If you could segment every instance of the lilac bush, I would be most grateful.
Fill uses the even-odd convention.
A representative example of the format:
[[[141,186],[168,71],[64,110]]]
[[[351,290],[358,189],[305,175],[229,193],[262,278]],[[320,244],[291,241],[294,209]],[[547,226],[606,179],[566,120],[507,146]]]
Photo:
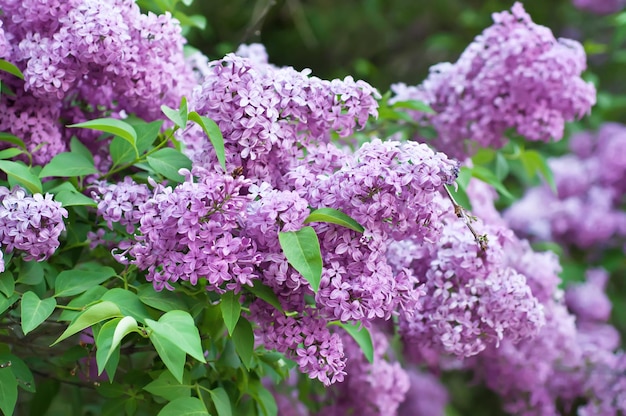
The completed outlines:
[[[171,13],[144,12],[133,0],[109,1],[0,1],[0,141],[0,362],[0,412],[46,412],[33,405],[66,399],[60,383],[84,395],[81,411],[107,414],[326,415],[390,415],[481,414],[481,406],[516,415],[616,415],[624,413],[624,354],[620,347],[619,297],[610,298],[623,259],[626,129],[619,123],[603,123],[596,132],[582,130],[568,138],[569,152],[544,160],[542,143],[522,143],[561,140],[566,136],[565,123],[584,117],[595,102],[595,87],[581,78],[586,66],[585,50],[576,40],[556,39],[549,28],[535,24],[520,3],[493,16],[494,24],[481,33],[454,64],[438,64],[420,86],[394,85],[391,99],[361,79],[319,79],[310,71],[272,65],[262,44],[244,45],[220,59],[183,54],[183,23],[195,20],[172,7]],[[495,395],[498,401],[482,403],[474,391]],[[437,137],[425,144],[423,127],[433,127]],[[525,189],[539,171],[546,183]],[[574,265],[582,276],[577,283],[569,274]],[[555,251],[539,251],[549,241]]]

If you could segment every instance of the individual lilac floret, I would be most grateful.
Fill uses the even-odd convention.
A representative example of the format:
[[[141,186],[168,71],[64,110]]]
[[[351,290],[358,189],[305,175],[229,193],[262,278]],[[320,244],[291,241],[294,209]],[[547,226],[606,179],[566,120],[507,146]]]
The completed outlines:
[[[374,359],[372,364],[367,360],[358,344],[349,336],[343,336],[345,352],[348,359],[346,370],[347,374],[344,382],[334,385],[330,393],[334,399],[332,405],[322,409],[318,414],[329,416],[357,415],[364,416],[395,415],[399,405],[405,398],[410,385],[408,376],[399,363],[386,358],[389,345],[385,335],[378,331],[371,331],[374,349]]]
[[[578,8],[593,13],[601,15],[615,13],[620,11],[626,7],[626,0],[573,0],[573,5]]]
[[[535,24],[519,2],[511,10],[493,14],[494,25],[488,28],[469,45],[455,64],[443,63],[433,67],[428,78],[419,87],[408,87],[402,84],[392,86],[395,96],[392,101],[415,99],[427,102],[437,114],[414,113],[417,120],[430,122],[439,134],[433,145],[451,156],[463,159],[477,146],[499,148],[506,143],[505,131],[513,129],[529,140],[538,141],[560,140],[563,136],[565,122],[579,118],[588,113],[595,102],[595,87],[579,78],[586,65],[586,58],[582,45],[571,39],[556,39],[548,28]]]
[[[370,116],[377,114],[376,90],[364,81],[355,81],[349,77],[343,80],[326,81],[309,75],[310,70],[299,72],[290,67],[278,68],[264,62],[258,57],[260,45],[248,47],[243,53],[254,52],[255,58],[243,58],[229,53],[224,59],[210,63],[211,72],[206,78],[201,88],[195,90],[190,103],[191,109],[216,121],[223,133],[229,171],[241,168],[245,176],[256,183],[267,182],[277,187],[282,184],[283,176],[295,161],[303,155],[302,147],[315,142],[328,142],[333,131],[345,138],[364,126]],[[193,126],[181,134],[181,140],[186,144],[188,153],[196,165],[212,169],[218,167],[213,147],[200,128]]]
[[[7,251],[19,250],[25,253],[24,259],[28,261],[33,260],[41,261],[45,260],[53,254],[59,246],[59,237],[65,229],[63,218],[67,218],[68,214],[67,210],[61,207],[61,203],[54,201],[51,194],[42,195],[37,193],[30,197],[22,189],[17,187],[12,191],[4,187],[0,187],[0,241]]]
[[[146,279],[152,282],[156,290],[175,289],[172,284],[180,280],[196,285],[199,279],[207,279],[207,289],[221,292],[225,290],[239,291],[242,285],[252,285],[252,279],[257,277],[255,269],[261,258],[251,238],[239,236],[239,221],[249,199],[240,189],[246,184],[242,179],[235,179],[230,176],[209,172],[197,168],[192,172],[200,178],[195,182],[191,172],[182,170],[186,177],[185,181],[174,188],[153,184],[154,194],[138,208],[140,215],[138,221],[139,226],[130,247],[117,255],[118,259],[136,265],[139,269],[148,271]]]
[[[123,181],[115,184],[109,184],[104,182],[95,184],[96,190],[92,191],[92,198],[98,203],[97,212],[106,222],[109,229],[113,230],[113,223],[118,223],[124,227],[128,233],[133,233],[143,214],[138,208],[150,198],[150,189],[145,185],[136,183],[129,177],[125,177]]]

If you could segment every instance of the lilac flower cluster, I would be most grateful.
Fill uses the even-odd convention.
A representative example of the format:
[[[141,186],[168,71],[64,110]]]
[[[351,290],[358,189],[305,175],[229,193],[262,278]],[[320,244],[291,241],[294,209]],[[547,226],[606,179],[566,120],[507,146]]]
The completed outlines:
[[[626,0],[573,0],[573,5],[578,8],[582,10],[588,11],[592,13],[603,15],[604,14],[609,14],[618,12],[622,10],[626,7]]]
[[[358,414],[363,416],[392,415],[396,414],[399,406],[405,398],[410,386],[408,374],[404,371],[398,362],[388,361],[385,357],[389,346],[386,336],[378,331],[372,331],[372,335],[375,354],[373,364],[367,361],[360,348],[350,336],[343,336],[346,353],[350,358],[346,367],[347,375],[344,382],[333,386],[329,394],[332,398],[332,405],[322,409],[319,414],[330,416],[341,416],[351,414]]]
[[[589,403],[578,409],[578,414],[615,415],[624,406],[620,394],[624,391],[619,389],[624,382],[619,370],[622,362],[621,353],[614,353],[619,344],[619,336],[616,329],[606,323],[609,317],[611,305],[604,291],[608,276],[603,270],[589,270],[586,284],[569,287],[565,294],[559,289],[561,268],[555,254],[534,252],[526,241],[512,237],[503,245],[505,262],[518,273],[525,275],[533,295],[540,301],[546,322],[535,337],[522,339],[518,343],[506,338],[497,346],[491,343],[482,353],[465,360],[463,366],[470,370],[491,389],[501,396],[504,402],[504,409],[511,414],[545,416],[560,414],[557,405],[569,411],[581,398]],[[495,217],[497,213],[483,207],[493,206],[494,196],[485,185],[469,187],[468,194],[472,200],[480,200],[482,204],[475,204],[477,213]],[[492,218],[502,223],[503,218]]]
[[[484,147],[499,148],[506,143],[505,131],[512,128],[529,140],[538,141],[560,140],[563,135],[564,123],[587,114],[595,101],[595,88],[581,79],[580,74],[586,68],[585,55],[581,44],[571,39],[556,39],[548,28],[535,24],[519,2],[508,11],[493,14],[494,25],[488,28],[469,45],[456,63],[442,63],[432,67],[429,77],[418,87],[409,87],[401,83],[391,87],[395,94],[391,102],[413,99],[420,100],[430,105],[437,113],[433,115],[415,112],[416,120],[430,123],[438,131],[438,137],[433,144],[451,156],[462,159],[471,153],[476,144]]]
[[[254,53],[241,49],[242,54],[249,54],[252,58],[244,58],[231,54],[221,60],[210,63],[211,74],[206,76],[201,88],[195,90],[190,103],[190,108],[216,121],[224,135],[228,170],[242,168],[245,176],[257,183],[265,181],[275,186],[279,186],[290,165],[302,152],[302,147],[313,142],[328,142],[333,131],[344,137],[349,136],[355,129],[363,127],[369,116],[377,114],[376,90],[363,81],[355,81],[349,77],[343,80],[328,81],[309,76],[310,70],[299,72],[290,67],[278,68],[267,63],[258,45],[248,49]],[[213,148],[200,129],[196,126],[189,128],[181,137],[195,165],[213,168],[217,164]]]
[[[409,240],[402,241],[393,246],[389,253],[390,262],[398,269],[407,268],[416,276],[423,276],[424,293],[420,300],[420,308],[401,313],[400,330],[405,342],[460,357],[468,357],[478,354],[492,344],[498,346],[503,339],[515,342],[535,335],[546,320],[541,306],[533,294],[525,276],[507,263],[505,254],[508,242],[512,237],[507,229],[475,223],[478,232],[489,234],[489,249],[483,252],[463,222],[457,219],[449,201],[440,197],[438,201],[448,219],[441,236],[434,244],[417,244]]]
[[[139,209],[150,197],[150,189],[145,185],[136,183],[129,177],[125,177],[123,181],[113,184],[109,184],[105,182],[94,183],[97,190],[92,191],[92,198],[98,203],[97,214],[104,219],[111,230],[113,229],[113,223],[118,223],[125,228],[127,233],[133,233],[143,214]]]
[[[4,187],[0,187],[0,242],[6,251],[18,250],[25,253],[24,259],[28,261],[32,260],[43,261],[53,254],[59,246],[59,237],[66,228],[62,218],[67,218],[68,214],[59,202],[53,201],[51,194],[41,195],[42,194],[27,195],[23,189],[15,187],[12,191]],[[4,269],[4,261],[2,260],[2,269]]]
[[[626,236],[626,214],[621,209],[622,197],[626,191],[626,162],[622,156],[626,150],[626,126],[609,122],[600,128],[596,134],[586,132],[578,133],[571,138],[570,148],[575,153],[549,160],[557,187],[556,195],[545,185],[540,187],[532,188],[505,213],[505,218],[514,230],[537,239],[561,242],[567,245],[571,244],[587,249],[621,244]]]
[[[424,416],[441,415],[445,414],[445,408],[449,401],[449,395],[447,389],[435,375],[428,373],[415,370],[408,370],[410,386],[405,399],[399,407],[398,412],[398,416]]]
[[[184,60],[182,47],[185,41],[181,34],[180,24],[168,14],[159,16],[153,14],[143,15],[133,0],[119,0],[104,2],[93,0],[47,1],[28,0],[24,1],[7,1],[2,3],[0,55],[15,64],[24,72],[24,82],[7,75],[2,75],[2,82],[6,82],[17,94],[13,97],[3,93],[0,102],[0,130],[10,132],[24,140],[37,163],[46,163],[56,154],[63,151],[72,132],[66,130],[63,125],[98,117],[108,113],[125,111],[151,120],[159,116],[161,103],[176,107],[181,96],[190,93],[194,83],[193,73]]]
[[[287,316],[273,307],[261,301],[255,301],[250,306],[250,313],[252,317],[259,326],[256,333],[266,348],[273,349],[284,353],[290,358],[297,362],[300,370],[311,378],[316,378],[327,386],[344,380],[346,363],[344,351],[344,344],[338,334],[332,333],[327,326],[327,320],[320,316],[318,311],[313,308],[307,307],[300,314],[293,316]]]
[[[101,188],[106,193],[99,198],[99,210],[108,220],[119,217],[127,221],[135,220],[138,226],[132,240],[119,245],[124,250],[116,255],[119,261],[136,265],[140,270],[147,270],[147,280],[152,282],[156,290],[168,289],[173,290],[172,284],[180,280],[188,281],[193,285],[198,284],[199,279],[206,279],[207,289],[216,291],[231,290],[239,291],[242,285],[250,285],[257,276],[255,269],[261,259],[251,238],[239,236],[239,219],[249,199],[242,191],[245,181],[195,168],[193,172],[202,179],[195,183],[190,171],[180,170],[186,177],[184,182],[172,189],[152,182],[153,194],[143,202],[139,197],[134,202],[140,204],[132,209],[129,202],[130,190],[144,188],[129,181]]]

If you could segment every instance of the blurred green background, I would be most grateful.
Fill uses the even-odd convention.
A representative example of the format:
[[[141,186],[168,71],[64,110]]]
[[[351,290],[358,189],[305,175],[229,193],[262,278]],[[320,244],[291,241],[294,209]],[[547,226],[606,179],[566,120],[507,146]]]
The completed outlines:
[[[511,8],[514,2],[498,0],[478,1],[445,0],[431,1],[398,0],[232,0],[228,1],[195,1],[184,13],[204,15],[207,20],[206,30],[193,29],[188,35],[191,45],[200,49],[212,59],[216,59],[236,49],[240,43],[260,42],[266,46],[272,62],[278,65],[290,65],[298,69],[311,68],[314,74],[323,78],[343,77],[349,75],[366,80],[384,92],[394,82],[404,82],[413,85],[424,79],[430,66],[443,61],[455,61],[470,41],[491,23],[491,13]],[[531,0],[522,2],[535,22],[550,27],[556,36],[571,37],[583,42],[590,57],[590,67],[602,82],[601,88],[619,93],[626,91],[624,85],[616,78],[624,69],[625,53],[619,50],[626,33],[616,16],[597,16],[575,9],[569,0],[556,0],[550,1]]]

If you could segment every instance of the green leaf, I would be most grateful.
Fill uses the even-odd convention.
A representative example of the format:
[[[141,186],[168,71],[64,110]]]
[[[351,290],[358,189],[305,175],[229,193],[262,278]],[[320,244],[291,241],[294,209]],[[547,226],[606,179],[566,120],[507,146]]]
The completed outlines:
[[[32,193],[42,193],[42,185],[40,179],[35,175],[31,171],[27,166],[20,162],[16,162],[3,160],[0,160],[0,170],[4,171],[9,178],[22,185]]]
[[[320,208],[313,211],[304,221],[304,223],[317,222],[322,222],[331,223],[345,227],[360,233],[364,233],[364,227],[352,218],[339,210],[332,208]]]
[[[342,327],[357,343],[360,347],[364,355],[369,362],[373,364],[374,358],[374,348],[372,338],[370,333],[367,328],[358,326],[354,324],[335,321],[328,325],[336,325]]]
[[[7,309],[13,305],[20,297],[17,293],[15,293],[9,297],[5,297],[5,296],[0,294],[0,314],[4,313]]]
[[[226,391],[222,387],[218,387],[209,391],[212,400],[218,414],[218,416],[232,416],[232,411],[230,399]]]
[[[24,153],[24,151],[20,149],[14,148],[9,148],[0,151],[0,159],[10,159]]]
[[[188,113],[187,100],[183,95],[180,105],[179,110],[172,109],[166,105],[161,105],[161,109],[164,114],[176,125],[183,130],[185,128],[188,120]]]
[[[70,206],[90,206],[95,207],[97,206],[96,202],[92,199],[76,191],[63,190],[54,195],[54,199],[59,202],[65,207]]]
[[[18,395],[17,388],[18,384],[15,376],[9,368],[2,368],[0,371],[0,410],[6,415],[13,415]]]
[[[472,173],[472,176],[483,181],[492,186],[502,195],[510,199],[514,199],[514,198],[497,177],[491,171],[484,167],[480,166],[475,166],[470,169]]]
[[[184,26],[195,27],[203,31],[206,27],[207,23],[207,20],[205,16],[196,14],[192,15],[187,15],[178,11],[174,11],[173,15],[176,19],[180,21],[181,25]]]
[[[169,401],[175,400],[176,398],[183,397],[191,397],[191,387],[189,384],[189,375],[186,371],[183,375],[183,383],[178,382],[169,370],[164,370],[160,373],[158,378],[146,385],[143,389],[154,395],[160,396]]]
[[[64,152],[56,155],[42,170],[39,175],[39,178],[54,176],[59,177],[70,177],[94,174],[98,172],[95,167],[93,162],[81,154],[77,153]]]
[[[49,298],[42,300],[32,291],[29,291],[23,294],[21,302],[21,324],[24,334],[27,334],[36,328],[52,314],[57,304],[55,298]]]
[[[260,381],[255,380],[249,384],[249,392],[251,396],[255,399],[261,408],[265,416],[278,416],[278,408],[274,397],[272,393],[266,388],[262,385]]]
[[[99,376],[103,371],[107,371],[107,375],[110,381],[112,381],[118,365],[120,356],[120,350],[119,345],[112,347],[115,330],[122,319],[120,318],[114,318],[104,324],[96,334],[94,330],[94,334],[96,337],[96,362]]]
[[[15,377],[19,387],[26,391],[33,393],[36,391],[34,378],[32,373],[28,367],[23,360],[16,356],[12,354],[8,353],[2,353],[0,356],[0,363],[5,363],[9,362],[12,364],[7,368],[10,368]]]
[[[93,305],[80,314],[69,326],[63,333],[51,346],[52,346],[84,329],[102,321],[113,318],[120,318],[123,316],[118,306],[113,303],[108,301],[104,301]]]
[[[137,134],[131,125],[121,120],[110,118],[102,118],[66,126],[72,128],[82,128],[91,129],[104,132],[109,133],[122,138],[130,143],[136,151],[138,157],[138,153],[136,145],[137,138]]]
[[[98,362],[99,374],[100,374],[116,348],[119,347],[122,340],[125,336],[133,332],[140,332],[137,322],[132,316],[126,316],[120,320],[115,327],[111,343],[109,347],[103,362]]]
[[[206,117],[200,116],[196,111],[189,113],[189,120],[190,120],[198,124],[203,130],[211,142],[215,151],[219,163],[223,170],[226,171],[225,160],[225,149],[223,136],[218,125],[212,120]]]
[[[44,278],[44,271],[41,263],[34,261],[30,261],[26,262],[23,262],[20,268],[17,283],[20,283],[28,285],[34,286],[42,282]]]
[[[254,334],[251,325],[248,320],[244,318],[240,318],[232,334],[232,338],[236,351],[245,367],[249,369],[254,351]]]
[[[310,283],[312,288],[315,293],[318,291],[321,278],[322,268],[322,260],[319,241],[314,229],[310,226],[306,226],[297,231],[283,232],[279,232],[279,241],[282,249],[290,265],[295,269]]]
[[[232,336],[235,327],[240,317],[241,309],[241,305],[239,301],[239,296],[230,291],[225,293],[221,296],[221,301],[220,306],[224,322],[228,330],[228,333]]]
[[[150,316],[147,310],[140,300],[139,297],[132,292],[121,288],[114,288],[107,291],[100,299],[104,301],[111,301],[117,305],[125,316],[130,316],[143,323]]]
[[[83,308],[89,304],[99,300],[107,291],[107,289],[100,285],[96,285],[86,291],[77,297],[73,298],[67,305],[68,307],[75,308]],[[60,321],[71,321],[83,311],[76,311],[67,309],[63,309],[58,319]]]
[[[393,104],[392,108],[397,109],[408,109],[423,112],[429,114],[434,114],[436,113],[430,106],[423,102],[418,100],[406,100],[404,101],[400,101]]]
[[[143,284],[137,290],[137,294],[140,301],[144,304],[160,311],[167,312],[174,310],[187,310],[187,306],[178,292],[163,291],[159,292],[155,291],[151,284]]]
[[[0,290],[6,297],[10,296],[14,293],[15,289],[15,283],[13,274],[8,270],[0,274]]]
[[[137,159],[137,153],[134,146],[127,141],[119,137],[114,137],[111,141],[109,145],[109,152],[115,166],[118,166],[133,162]]]
[[[72,136],[70,142],[70,149],[72,154],[78,154],[89,160],[92,165],[94,165],[94,161],[93,156],[91,152],[76,136]]]
[[[166,313],[162,315],[158,322],[146,318],[147,325],[157,334],[169,340],[177,345],[180,349],[201,362],[206,363],[201,344],[199,332],[192,317],[187,311],[175,310]]]
[[[535,177],[539,171],[543,177],[553,193],[556,194],[557,192],[556,184],[554,180],[553,174],[544,156],[540,153],[534,150],[523,151],[520,158],[526,171],[531,178]]]
[[[24,79],[24,75],[23,74],[18,67],[11,63],[3,59],[0,59],[0,70],[11,74],[22,80]]]
[[[148,164],[158,173],[168,179],[178,182],[182,182],[185,178],[178,173],[179,169],[184,168],[191,169],[191,160],[186,156],[180,152],[172,148],[163,148],[147,157]]]
[[[148,335],[155,348],[159,356],[167,368],[179,383],[183,384],[183,372],[186,359],[185,351],[181,350],[175,342],[171,341],[169,337],[161,335],[154,330]]]
[[[76,295],[84,292],[93,286],[99,284],[116,275],[115,270],[109,267],[103,266],[98,270],[80,270],[76,269],[63,271],[58,274],[55,285],[55,297],[64,297]]]
[[[153,147],[153,144],[161,130],[164,120],[156,120],[149,123],[142,122],[132,125],[137,134],[137,147],[140,154],[142,154]]]
[[[282,306],[278,298],[272,289],[258,280],[254,280],[252,288],[251,286],[243,285],[244,289],[250,292],[259,298],[263,300],[269,304],[273,306],[278,310],[284,313]]]
[[[496,178],[500,181],[503,181],[507,176],[509,172],[509,167],[508,162],[501,152],[497,152],[496,156],[495,171]]]
[[[0,142],[5,142],[10,143],[19,147],[23,149],[23,150],[27,150],[27,148],[23,140],[12,134],[4,132],[0,132]]]
[[[157,416],[210,416],[202,401],[195,397],[182,397],[174,400],[169,403],[159,412]]]

